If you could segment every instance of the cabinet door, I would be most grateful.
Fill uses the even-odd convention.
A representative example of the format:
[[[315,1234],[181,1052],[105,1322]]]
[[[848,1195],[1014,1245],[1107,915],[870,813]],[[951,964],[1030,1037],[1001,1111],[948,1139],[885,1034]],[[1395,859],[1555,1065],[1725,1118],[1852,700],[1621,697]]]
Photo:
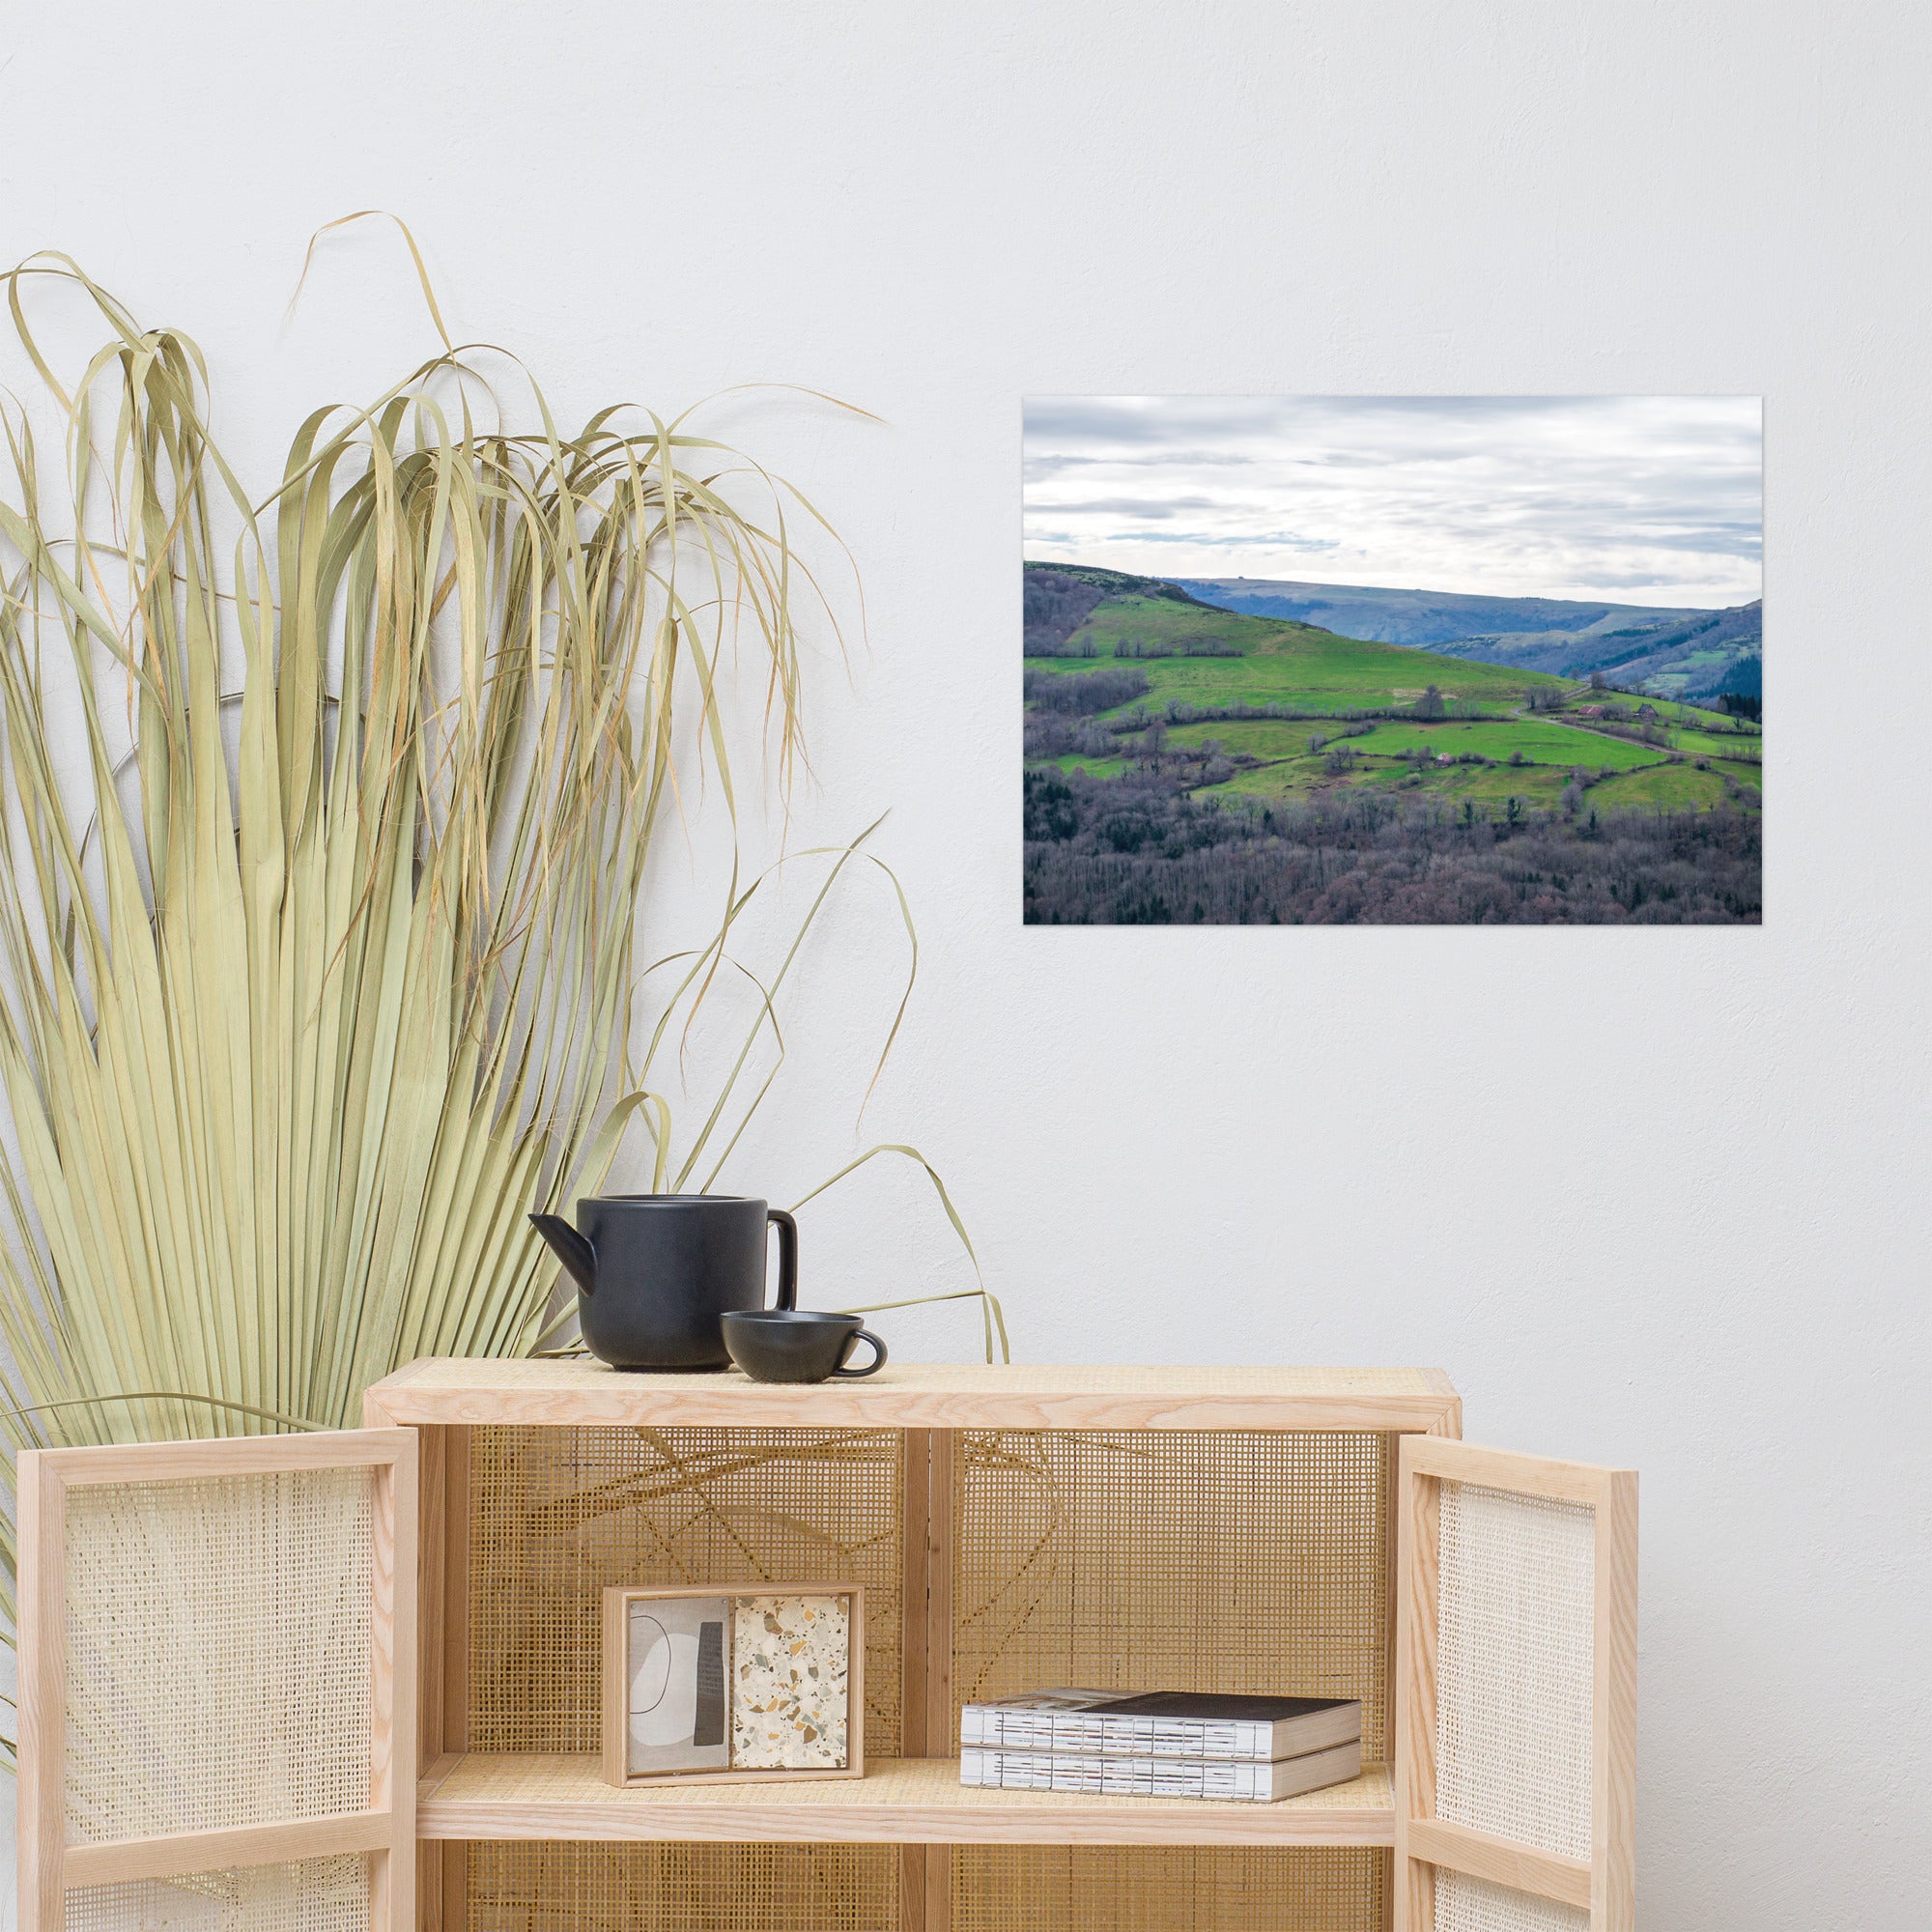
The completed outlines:
[[[416,1439],[413,1430],[376,1430],[26,1452],[19,1457],[19,1921],[21,1932],[405,1932],[414,1920]]]
[[[1397,1685],[1395,1923],[1398,1932],[1631,1932],[1634,1925],[1634,1809],[1636,1576],[1636,1474],[1528,1457],[1410,1435],[1401,1441]]]

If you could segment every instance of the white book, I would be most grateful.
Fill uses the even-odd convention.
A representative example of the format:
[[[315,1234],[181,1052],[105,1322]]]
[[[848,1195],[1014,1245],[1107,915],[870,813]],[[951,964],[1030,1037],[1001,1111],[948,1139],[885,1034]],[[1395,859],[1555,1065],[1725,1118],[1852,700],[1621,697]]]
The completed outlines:
[[[966,1704],[962,1707],[961,1745],[1022,1750],[1054,1750],[1132,1756],[1236,1759],[1264,1763],[1322,1749],[1360,1738],[1361,1711],[1359,1700],[1161,1692],[1127,1695],[1115,1691],[1064,1688]]]
[[[1230,1802],[1269,1803],[1355,1778],[1360,1773],[1360,1744],[1358,1739],[1324,1749],[1271,1762],[1196,1760],[963,1747],[961,1757],[961,1784],[974,1787],[1117,1796],[1148,1796]]]

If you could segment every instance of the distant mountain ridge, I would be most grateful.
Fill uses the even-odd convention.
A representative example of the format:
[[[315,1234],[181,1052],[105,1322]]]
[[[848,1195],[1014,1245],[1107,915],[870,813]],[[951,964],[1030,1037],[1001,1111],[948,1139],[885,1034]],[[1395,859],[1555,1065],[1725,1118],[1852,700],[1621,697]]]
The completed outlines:
[[[1650,606],[1236,578],[1173,580],[1195,600],[1236,611],[1316,624],[1348,636],[1427,649],[1451,657],[1498,664],[1573,678],[1601,673],[1606,681],[1672,697],[1698,698],[1725,692],[1760,693],[1762,657],[1761,601],[1728,609]]]
[[[1601,673],[1608,683],[1691,699],[1726,693],[1761,694],[1762,639],[1761,601],[1740,607],[1574,634],[1555,632],[1505,634],[1463,639],[1436,647],[1443,655],[1548,671],[1573,678]]]
[[[1692,607],[1669,608],[1538,597],[1511,597],[1402,588],[1245,579],[1195,580],[1173,580],[1201,601],[1259,615],[1288,617],[1365,639],[1425,648],[1484,635],[1554,632],[1577,633],[1605,623],[1690,618],[1708,613]]]

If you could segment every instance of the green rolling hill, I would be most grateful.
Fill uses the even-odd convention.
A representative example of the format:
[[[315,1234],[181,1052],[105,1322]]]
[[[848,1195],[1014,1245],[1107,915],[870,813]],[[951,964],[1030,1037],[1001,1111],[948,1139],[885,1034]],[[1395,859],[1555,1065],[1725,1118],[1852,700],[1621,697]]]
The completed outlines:
[[[1643,691],[1623,691],[1509,658],[1499,662],[1340,633],[1292,617],[1215,606],[1191,587],[1086,567],[1027,563],[1023,573],[1028,764],[1107,780],[1154,771],[1180,781],[1190,795],[1246,807],[1272,800],[1312,800],[1362,789],[1444,800],[1472,815],[1628,808],[1675,812],[1761,808],[1762,731],[1756,723]],[[1586,629],[1608,617],[1599,606]]]

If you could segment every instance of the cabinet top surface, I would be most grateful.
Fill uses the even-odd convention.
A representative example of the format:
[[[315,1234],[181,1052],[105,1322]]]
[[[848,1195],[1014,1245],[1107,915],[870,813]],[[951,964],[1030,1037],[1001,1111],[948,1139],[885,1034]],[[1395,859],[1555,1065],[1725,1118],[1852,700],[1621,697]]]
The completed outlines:
[[[680,1375],[622,1372],[582,1357],[536,1360],[423,1359],[406,1366],[370,1389],[368,1421],[421,1424],[569,1424],[954,1428],[1431,1429],[1456,1435],[1461,1404],[1442,1371],[1416,1368],[999,1366],[893,1363],[875,1376],[802,1386],[754,1383],[738,1372]]]

